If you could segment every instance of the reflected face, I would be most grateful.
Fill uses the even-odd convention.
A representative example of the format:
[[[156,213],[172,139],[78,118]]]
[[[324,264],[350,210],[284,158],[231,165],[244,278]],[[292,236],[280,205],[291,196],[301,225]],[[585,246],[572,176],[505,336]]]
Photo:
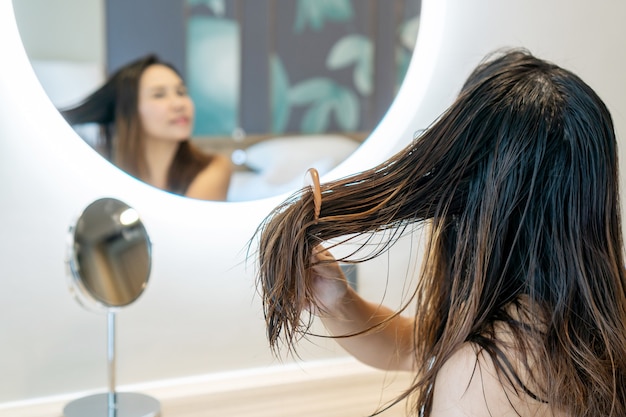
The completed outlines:
[[[145,140],[171,141],[178,142],[191,137],[193,127],[194,105],[188,94],[187,89],[183,81],[174,70],[164,65],[158,64],[149,67],[144,71],[139,80],[138,103],[138,111]]]

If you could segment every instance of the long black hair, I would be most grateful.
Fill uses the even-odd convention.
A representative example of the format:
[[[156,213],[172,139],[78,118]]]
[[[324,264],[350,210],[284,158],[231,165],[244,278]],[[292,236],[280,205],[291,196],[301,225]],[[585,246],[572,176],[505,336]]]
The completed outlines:
[[[275,348],[282,339],[291,348],[312,324],[300,315],[309,303],[315,303],[308,277],[311,251],[321,242],[387,230],[401,230],[410,224],[427,223],[431,230],[422,273],[413,298],[416,304],[415,354],[418,367],[413,386],[403,395],[414,398],[413,412],[429,415],[435,378],[445,362],[465,343],[472,343],[491,357],[502,380],[522,395],[527,394],[573,416],[626,416],[626,286],[619,201],[617,147],[611,115],[599,96],[575,74],[519,49],[495,54],[476,68],[453,104],[408,147],[380,165],[369,170],[322,185],[322,201],[319,219],[313,219],[313,195],[309,189],[301,190],[275,209],[259,227],[259,286],[261,290],[270,344]],[[504,325],[511,333],[514,346],[504,343],[495,328]],[[367,259],[380,254],[397,240],[396,233]]]

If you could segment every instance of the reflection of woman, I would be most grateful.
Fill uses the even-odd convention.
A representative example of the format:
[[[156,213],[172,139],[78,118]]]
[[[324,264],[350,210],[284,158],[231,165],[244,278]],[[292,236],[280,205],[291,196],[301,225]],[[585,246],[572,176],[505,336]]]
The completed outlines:
[[[193,198],[211,200],[222,200],[226,198],[232,170],[230,160],[226,156],[205,154],[191,144],[190,137],[193,129],[194,105],[179,74],[171,65],[162,62],[153,54],[133,62],[120,69],[100,88],[75,107],[61,111],[69,124],[97,123],[102,126],[103,138],[100,149],[114,164],[134,176],[158,188]]]
[[[283,338],[290,349],[310,327],[310,317],[300,315],[307,310],[319,316],[329,331],[348,352],[371,366],[415,372],[414,382],[403,397],[412,397],[411,413],[426,416],[626,416],[626,279],[619,205],[616,143],[611,116],[599,96],[574,74],[522,51],[509,51],[479,65],[452,106],[410,146],[376,168],[322,185],[319,194],[306,189],[277,208],[260,228],[259,273],[270,342],[275,349]],[[350,287],[333,257],[319,243],[417,223],[428,222],[429,238],[421,276],[414,294],[415,315],[411,318],[364,300]],[[369,257],[377,256],[397,240],[395,233]],[[321,196],[319,216],[313,209]]]

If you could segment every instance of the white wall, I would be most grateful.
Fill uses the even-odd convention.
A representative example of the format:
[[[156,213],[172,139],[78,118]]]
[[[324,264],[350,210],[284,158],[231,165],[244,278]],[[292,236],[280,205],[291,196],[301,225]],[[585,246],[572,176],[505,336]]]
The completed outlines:
[[[260,220],[281,198],[242,203],[216,203],[195,201],[165,194],[141,184],[103,161],[73,133],[47,100],[28,63],[15,26],[11,0],[0,0],[0,56],[4,57],[0,75],[0,183],[2,231],[0,241],[0,404],[86,390],[103,390],[106,385],[105,346],[105,316],[85,311],[70,297],[64,263],[68,228],[83,208],[93,200],[105,196],[116,197],[135,207],[141,214],[153,242],[153,273],[147,291],[136,303],[118,314],[118,382],[128,384],[277,364],[267,349],[260,306],[255,292],[252,264],[245,265],[246,244]],[[422,29],[407,82],[386,118],[365,145],[331,177],[373,165],[391,152],[389,138],[398,139],[397,148],[410,140],[414,131],[428,125],[453,98],[469,71],[488,51],[501,46],[525,46],[538,55],[578,72],[606,101],[614,115],[620,139],[626,131],[626,92],[623,70],[626,66],[625,27],[626,3],[608,0],[596,7],[584,0],[531,0],[508,2],[497,0],[423,0]],[[396,295],[407,270],[408,243],[395,247],[389,258],[373,261],[360,271],[363,292],[373,298],[381,291],[388,267]],[[317,341],[319,346],[303,343],[304,358],[325,358],[343,354],[330,342]],[[438,54],[427,54],[432,46]]]
[[[105,59],[105,38],[104,34],[105,16],[104,0],[13,0],[15,14],[23,44],[31,59],[40,60],[61,60],[97,63],[104,67]]]

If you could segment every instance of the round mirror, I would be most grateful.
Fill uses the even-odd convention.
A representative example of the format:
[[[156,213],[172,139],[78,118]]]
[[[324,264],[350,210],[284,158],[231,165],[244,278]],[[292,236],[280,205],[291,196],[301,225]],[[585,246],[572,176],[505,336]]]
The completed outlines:
[[[127,64],[151,52],[175,66],[183,77],[195,106],[195,119],[191,142],[204,153],[229,155],[234,166],[225,200],[232,202],[256,200],[288,193],[300,187],[305,170],[314,167],[324,176],[346,160],[369,136],[386,113],[404,79],[417,37],[422,0],[390,0],[371,2],[336,0],[323,2],[282,0],[180,0],[155,2],[151,0],[91,2],[79,0],[13,0],[15,15],[25,48],[42,85],[58,109],[77,104],[104,82],[107,76]],[[74,128],[93,147],[100,130],[84,125]]]
[[[107,308],[123,307],[135,301],[143,292],[148,282],[151,268],[151,245],[145,228],[141,221],[137,212],[126,204],[113,198],[104,198],[95,201],[86,208],[77,220],[76,225],[70,228],[71,241],[69,247],[69,267],[71,274],[73,291],[79,302],[87,307],[95,305]]]
[[[155,417],[160,415],[160,404],[158,400],[144,394],[123,392],[116,392],[115,373],[115,313],[118,308],[131,304],[142,294],[148,282],[151,268],[151,245],[146,230],[139,217],[137,211],[123,202],[113,198],[101,198],[92,203],[82,212],[74,226],[70,227],[70,239],[68,264],[72,279],[71,289],[78,301],[87,308],[96,306],[107,310],[107,356],[109,379],[109,389],[107,393],[95,394],[74,400],[67,404],[64,409],[64,417],[101,416]]]

